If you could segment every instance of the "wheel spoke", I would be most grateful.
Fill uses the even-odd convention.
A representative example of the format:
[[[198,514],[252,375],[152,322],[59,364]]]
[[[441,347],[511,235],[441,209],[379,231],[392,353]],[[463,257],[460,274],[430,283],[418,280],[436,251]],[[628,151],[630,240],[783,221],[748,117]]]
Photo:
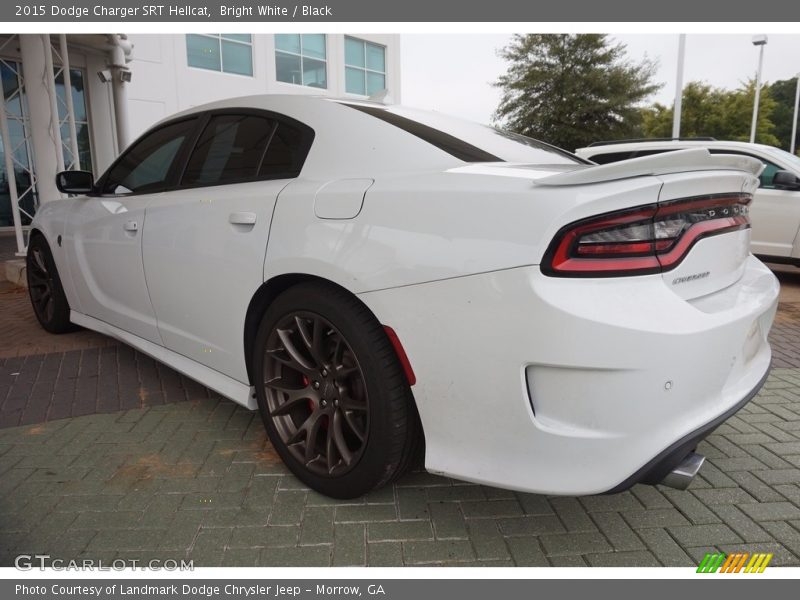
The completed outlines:
[[[343,410],[355,411],[360,412],[367,412],[367,406],[366,402],[362,402],[356,399],[349,394],[342,394],[339,400],[340,408]]]
[[[305,455],[306,465],[319,456],[319,454],[316,450],[316,443],[323,420],[320,411],[314,411],[309,419],[313,418],[312,423],[307,428]]]
[[[309,398],[308,394],[302,392],[306,390],[297,390],[295,394],[291,394],[287,400],[270,412],[270,416],[274,417],[277,416],[282,416],[288,414],[298,407],[307,405]]]
[[[348,465],[351,463],[353,456],[352,452],[348,447],[342,429],[342,415],[341,411],[335,411],[332,421],[334,421],[329,428],[333,431],[328,433],[333,437],[335,446],[345,464]]]
[[[358,426],[355,421],[355,416],[352,411],[341,411],[343,416],[344,421],[350,430],[355,434],[359,441],[363,443],[365,438],[364,433]]]
[[[342,365],[336,366],[336,374],[337,378],[341,379],[345,379],[350,376],[359,371],[358,367],[355,366],[349,367]]]
[[[327,434],[326,441],[326,464],[328,473],[331,474],[340,461],[337,452],[335,442],[333,436],[333,432],[332,427],[329,427],[326,433]]]
[[[47,270],[41,251],[35,248],[32,253],[33,260],[33,264],[36,268],[41,274],[47,275]]]
[[[315,318],[312,321],[312,331],[308,332],[308,325],[305,319],[299,316],[295,316],[294,320],[299,334],[317,366],[322,366],[324,362],[324,358],[322,354],[322,340],[323,336],[321,319]]]
[[[47,275],[42,273],[36,269],[31,269],[29,276],[30,276],[32,285],[47,285],[48,281]]]
[[[277,348],[275,349],[267,350],[266,352],[268,356],[283,365],[288,367],[293,370],[304,375],[310,375],[316,370],[308,368],[294,359],[290,353],[288,358],[280,355],[286,350],[283,348]]]
[[[46,302],[45,300],[44,308],[44,312],[46,316],[47,321],[51,321],[54,315],[55,308],[53,298],[48,295]]]
[[[290,331],[285,329],[278,329],[278,335],[285,349],[292,359],[294,361],[305,369],[310,370],[314,369],[314,365],[309,362],[299,351],[291,338]]]

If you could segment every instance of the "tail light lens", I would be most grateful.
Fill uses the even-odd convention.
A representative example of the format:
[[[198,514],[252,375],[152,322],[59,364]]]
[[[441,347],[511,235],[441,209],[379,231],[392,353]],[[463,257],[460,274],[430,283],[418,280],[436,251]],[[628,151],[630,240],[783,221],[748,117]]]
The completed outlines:
[[[544,256],[542,271],[550,276],[575,276],[594,277],[648,274],[671,270],[679,264],[697,241],[703,238],[750,227],[749,207],[752,197],[746,194],[726,194],[685,199],[604,214],[570,224],[559,231]]]

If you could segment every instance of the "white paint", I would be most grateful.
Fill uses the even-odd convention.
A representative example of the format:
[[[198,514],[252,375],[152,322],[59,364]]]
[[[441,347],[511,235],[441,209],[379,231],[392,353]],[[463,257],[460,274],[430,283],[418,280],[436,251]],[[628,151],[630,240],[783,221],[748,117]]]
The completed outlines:
[[[269,109],[304,122],[316,131],[315,142],[296,180],[238,184],[105,199],[103,220],[81,208],[82,197],[54,203],[37,215],[34,224],[49,239],[63,231],[66,250],[56,258],[77,323],[113,335],[250,408],[254,407],[244,365],[244,312],[260,283],[279,274],[300,273],[320,276],[358,294],[381,322],[391,326],[401,339],[418,379],[413,389],[426,437],[426,468],[471,481],[533,492],[563,494],[597,493],[614,487],[675,441],[722,414],[748,394],[766,372],[771,358],[767,337],[777,306],[778,281],[758,260],[738,254],[739,280],[721,279],[699,299],[685,299],[672,291],[660,274],[625,278],[557,278],[544,276],[537,265],[556,232],[567,223],[608,211],[656,202],[684,188],[717,193],[754,185],[747,160],[740,171],[716,169],[725,159],[708,160],[706,174],[675,172],[615,179],[554,186],[534,185],[542,175],[536,168],[485,164],[474,174],[461,161],[411,135],[359,111],[325,99],[302,96],[259,96],[210,104]],[[359,214],[350,220],[321,219],[314,214],[315,194],[326,182],[350,178],[373,179]],[[138,285],[143,271],[162,343],[144,325],[152,325],[141,306],[117,301]],[[140,221],[141,254],[136,261],[137,243],[124,244],[115,227],[132,219]],[[707,269],[717,269],[716,251],[706,251],[702,239],[690,253]],[[230,223],[230,214],[255,212],[253,227]],[[449,121],[450,133],[477,142],[470,129]],[[91,262],[79,257],[83,237],[95,242]],[[718,236],[724,247],[742,246],[738,236]],[[674,382],[667,402],[663,401],[665,380]]]

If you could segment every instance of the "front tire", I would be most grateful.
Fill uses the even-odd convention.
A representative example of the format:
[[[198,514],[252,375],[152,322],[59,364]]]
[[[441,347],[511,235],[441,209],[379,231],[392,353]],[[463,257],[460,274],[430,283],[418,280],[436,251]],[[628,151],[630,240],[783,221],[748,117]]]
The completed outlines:
[[[41,326],[47,331],[54,334],[62,334],[77,329],[70,321],[70,307],[67,299],[49,246],[43,235],[37,234],[30,238],[26,258],[26,275],[30,300],[35,314]]]
[[[333,285],[315,282],[296,285],[278,297],[266,311],[257,334],[252,362],[259,409],[271,442],[291,471],[308,486],[326,495],[338,498],[358,497],[396,478],[406,469],[417,446],[418,420],[410,389],[393,348],[382,327],[364,305],[353,296]]]

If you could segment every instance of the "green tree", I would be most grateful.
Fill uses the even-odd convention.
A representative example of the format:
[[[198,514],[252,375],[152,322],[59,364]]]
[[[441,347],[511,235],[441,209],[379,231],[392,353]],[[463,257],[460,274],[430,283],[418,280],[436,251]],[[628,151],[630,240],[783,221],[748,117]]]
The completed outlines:
[[[495,122],[510,130],[571,150],[595,141],[633,137],[641,134],[642,113],[639,104],[662,86],[651,81],[657,64],[646,59],[636,65],[626,58],[625,45],[611,42],[605,34],[529,34],[514,36],[509,44],[498,53],[509,62],[508,70],[493,84],[503,90],[500,103],[494,114]]]
[[[690,82],[684,88],[683,93],[681,119],[681,137],[712,137],[723,140],[749,141],[755,89],[755,82],[750,80],[734,91],[717,88],[701,82]],[[656,103],[650,108],[643,111],[643,131],[646,137],[672,137],[673,108]],[[776,146],[778,140],[773,133],[774,127],[771,117],[775,108],[775,100],[771,97],[769,86],[763,86],[760,97],[756,136],[757,142]]]
[[[794,114],[794,105],[796,90],[797,78],[793,78],[788,80],[780,80],[773,83],[769,86],[770,95],[776,104],[772,116],[772,120],[775,126],[774,133],[778,139],[780,147],[788,151],[790,146]]]

